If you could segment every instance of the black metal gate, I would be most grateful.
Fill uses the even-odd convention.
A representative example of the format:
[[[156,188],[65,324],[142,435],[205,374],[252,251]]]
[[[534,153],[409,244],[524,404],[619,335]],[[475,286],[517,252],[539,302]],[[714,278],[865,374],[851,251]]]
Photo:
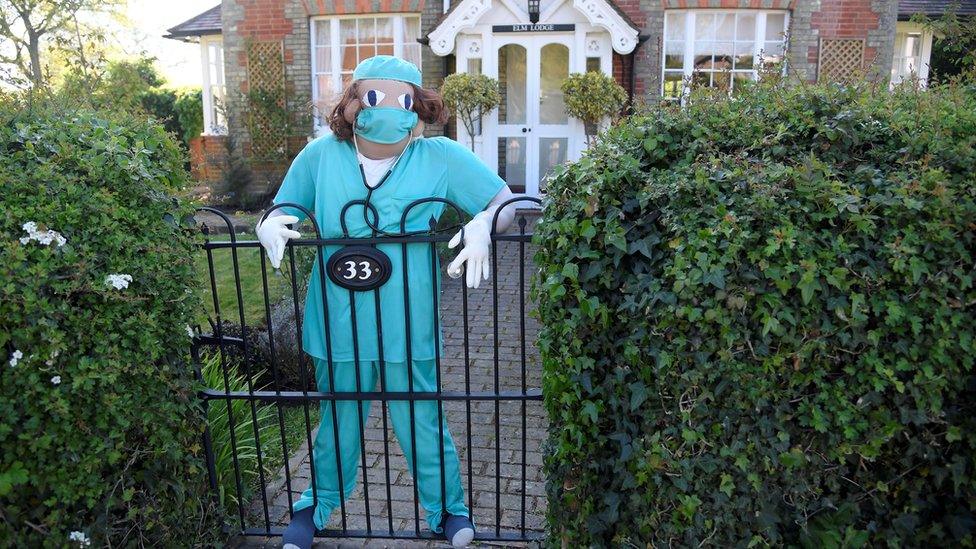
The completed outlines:
[[[274,206],[301,209],[313,223],[315,236],[290,241],[281,266],[287,288],[276,301],[273,288],[281,277],[268,268],[267,257],[257,240],[238,240],[232,221],[217,209],[199,208],[221,218],[227,229],[227,240],[218,239],[204,226],[210,304],[208,331],[194,334],[193,354],[198,364],[209,361],[210,370],[201,369],[201,379],[209,382],[201,394],[210,417],[203,440],[212,492],[235,516],[238,533],[249,536],[280,536],[292,514],[291,505],[308,483],[317,502],[313,430],[319,414],[312,406],[330,402],[332,430],[340,447],[335,403],[356,401],[360,447],[359,479],[353,494],[344,494],[341,455],[335,454],[340,500],[328,526],[316,536],[346,538],[437,539],[422,520],[417,484],[389,437],[389,403],[409,402],[412,434],[415,402],[436,401],[438,418],[447,416],[457,446],[465,500],[477,529],[476,541],[536,541],[542,539],[545,500],[539,447],[545,423],[528,294],[528,279],[533,273],[527,210],[519,210],[512,230],[492,236],[490,285],[470,290],[461,279],[432,283],[433,330],[444,335],[436,350],[436,391],[415,391],[412,380],[408,391],[386,391],[382,335],[395,327],[381,326],[380,288],[349,292],[353,349],[358,349],[355,299],[371,299],[375,302],[380,371],[379,387],[358,387],[360,360],[356,354],[356,391],[316,391],[314,366],[302,347],[302,257],[314,256],[309,264],[319,275],[328,340],[328,285],[337,283],[328,275],[323,246],[364,247],[395,244],[406,258],[408,248],[423,247],[429,255],[432,280],[438,280],[436,255],[454,232],[436,232],[434,218],[423,235],[323,238],[312,214],[294,203]],[[458,207],[440,198],[411,202],[406,211],[423,203],[440,202],[460,215]],[[411,325],[409,308],[403,319],[409,356]],[[440,459],[441,502],[444,498],[445,464]],[[362,403],[374,400],[374,414],[364,414]],[[401,272],[405,293],[412,288],[405,269]],[[514,198],[505,204],[521,201],[538,204],[538,198]],[[417,463],[417,444],[412,444],[414,468]],[[335,375],[329,360],[329,380]],[[465,429],[457,431],[462,416]],[[296,423],[302,440],[297,444]],[[221,307],[236,309],[229,315]]]

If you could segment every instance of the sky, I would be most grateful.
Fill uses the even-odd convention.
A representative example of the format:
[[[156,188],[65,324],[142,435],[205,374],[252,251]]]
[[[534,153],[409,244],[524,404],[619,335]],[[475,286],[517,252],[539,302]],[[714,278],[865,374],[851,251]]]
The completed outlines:
[[[157,67],[166,79],[169,87],[202,86],[202,77],[199,44],[162,38],[167,29],[195,16],[218,4],[220,0],[128,0],[126,14],[131,29],[122,34],[120,47],[128,54],[135,55],[143,51],[158,58]]]

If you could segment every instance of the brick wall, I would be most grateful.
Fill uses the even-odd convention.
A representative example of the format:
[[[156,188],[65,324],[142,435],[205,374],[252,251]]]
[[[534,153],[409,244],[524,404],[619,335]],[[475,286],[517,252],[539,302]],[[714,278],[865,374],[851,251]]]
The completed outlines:
[[[226,136],[212,135],[201,135],[190,140],[189,149],[191,168],[191,176],[196,181],[210,184],[212,188],[221,181],[227,159]]]
[[[795,0],[791,22],[789,56],[791,71],[800,78],[809,81],[816,81],[820,52],[820,40],[825,39],[859,39],[865,41],[864,54],[864,69],[867,77],[872,79],[883,78],[889,74],[893,52],[895,27],[897,16],[897,0]]]
[[[227,94],[227,113],[229,130],[246,156],[250,151],[250,139],[246,117],[244,95],[248,91],[247,46],[250,41],[276,41],[282,44],[285,69],[285,92],[289,111],[294,113],[293,129],[287,140],[287,157],[280,162],[251,163],[257,182],[255,192],[271,190],[277,186],[293,156],[301,149],[313,132],[311,93],[312,85],[311,62],[310,17],[324,15],[395,12],[422,12],[422,36],[439,15],[439,2],[429,2],[426,8],[424,0],[222,0],[222,23],[224,31],[225,75]],[[424,47],[425,87],[438,87],[443,78],[444,60],[434,56]],[[441,126],[427,131],[433,135],[444,132]]]
[[[439,89],[446,75],[455,71],[455,59],[453,55],[442,57],[435,55],[428,46],[421,46],[421,66],[423,78],[423,87],[428,88]],[[444,4],[442,0],[430,0],[422,3],[421,10],[421,23],[420,36],[422,37],[432,30],[434,25],[443,14]],[[446,125],[434,126],[426,126],[424,136],[436,136],[454,132],[447,132],[447,128],[453,125],[453,117]],[[453,3],[460,0],[452,0]]]

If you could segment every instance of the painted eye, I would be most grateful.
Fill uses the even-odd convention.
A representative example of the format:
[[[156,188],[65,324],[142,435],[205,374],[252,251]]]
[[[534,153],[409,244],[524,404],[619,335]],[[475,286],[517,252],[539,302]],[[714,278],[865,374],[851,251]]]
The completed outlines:
[[[369,89],[364,95],[363,98],[363,102],[367,105],[371,107],[376,106],[382,102],[386,95],[381,91],[373,89]]]
[[[399,103],[404,109],[408,110],[412,110],[413,102],[411,94],[401,94],[398,98]]]

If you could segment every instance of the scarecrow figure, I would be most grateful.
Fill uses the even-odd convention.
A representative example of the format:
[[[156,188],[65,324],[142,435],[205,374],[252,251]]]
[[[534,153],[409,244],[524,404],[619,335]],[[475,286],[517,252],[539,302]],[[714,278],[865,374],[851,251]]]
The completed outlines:
[[[424,124],[443,124],[448,116],[438,93],[421,88],[421,73],[414,64],[382,54],[362,61],[355,69],[352,80],[328,119],[333,133],[310,142],[295,158],[273,202],[299,204],[313,212],[323,238],[387,236],[430,232],[430,219],[440,217],[446,203],[428,198],[448,200],[475,217],[449,241],[449,248],[464,244],[447,271],[454,278],[466,273],[466,286],[475,288],[488,277],[491,223],[498,207],[512,196],[505,182],[465,147],[446,137],[423,138]],[[377,243],[363,256],[348,247],[323,245],[323,259],[353,257],[352,261],[329,262],[328,280],[323,281],[316,261],[307,293],[302,340],[305,351],[313,357],[318,391],[372,391],[379,380],[380,390],[392,392],[437,392],[437,359],[441,345],[436,307],[440,269],[429,244]],[[428,525],[458,548],[469,545],[475,532],[464,498],[456,449],[437,400],[419,399],[412,401],[388,401],[393,428],[414,478]],[[294,516],[282,539],[286,548],[310,548],[315,529],[324,529],[333,510],[355,489],[361,446],[361,418],[368,417],[369,402],[361,402],[361,417],[355,400],[320,402],[320,426],[313,445],[314,484],[293,505]],[[287,240],[301,235],[285,225],[300,222],[305,214],[294,208],[276,208],[257,226],[257,234],[275,269],[279,266]],[[511,223],[515,211],[507,206],[499,213],[496,229],[502,231]],[[368,291],[357,291],[342,283],[356,284],[365,279]]]

